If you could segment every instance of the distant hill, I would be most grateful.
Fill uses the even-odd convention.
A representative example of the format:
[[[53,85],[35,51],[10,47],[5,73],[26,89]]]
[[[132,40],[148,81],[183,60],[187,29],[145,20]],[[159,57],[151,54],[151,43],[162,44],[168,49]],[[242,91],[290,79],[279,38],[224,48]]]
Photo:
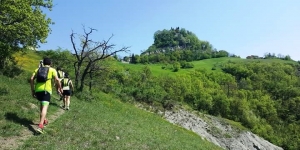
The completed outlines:
[[[194,66],[191,68],[181,69],[175,74],[182,74],[199,69],[205,69],[208,71],[212,71],[216,70],[217,71],[221,71],[221,68],[223,64],[230,62],[239,62],[244,63],[249,62],[253,62],[274,63],[284,63],[297,64],[298,62],[290,60],[274,59],[246,59],[234,57],[223,57],[219,58],[215,58],[207,59],[196,61],[188,62]],[[173,69],[173,65],[168,63],[162,63],[146,64],[142,64],[140,63],[136,64],[120,63],[119,65],[129,69],[136,70],[140,70],[144,67],[148,65],[151,70],[151,72],[155,75],[174,75]]]

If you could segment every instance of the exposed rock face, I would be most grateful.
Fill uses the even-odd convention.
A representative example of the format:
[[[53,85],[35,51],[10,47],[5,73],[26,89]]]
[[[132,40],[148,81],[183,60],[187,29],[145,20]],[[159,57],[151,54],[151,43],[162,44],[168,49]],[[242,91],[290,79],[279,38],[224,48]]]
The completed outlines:
[[[275,145],[252,133],[248,131],[243,131],[234,128],[223,120],[219,118],[203,114],[203,117],[198,116],[190,112],[181,109],[177,111],[166,111],[162,113],[164,118],[170,122],[176,124],[194,132],[202,137],[207,140],[225,149],[234,150],[283,150],[282,148]]]

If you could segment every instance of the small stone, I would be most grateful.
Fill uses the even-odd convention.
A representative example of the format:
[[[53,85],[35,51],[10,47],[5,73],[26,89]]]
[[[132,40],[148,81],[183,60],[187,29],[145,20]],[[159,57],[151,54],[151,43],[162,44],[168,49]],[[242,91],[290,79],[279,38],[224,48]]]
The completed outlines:
[[[120,137],[116,136],[116,139],[119,140],[120,140]]]

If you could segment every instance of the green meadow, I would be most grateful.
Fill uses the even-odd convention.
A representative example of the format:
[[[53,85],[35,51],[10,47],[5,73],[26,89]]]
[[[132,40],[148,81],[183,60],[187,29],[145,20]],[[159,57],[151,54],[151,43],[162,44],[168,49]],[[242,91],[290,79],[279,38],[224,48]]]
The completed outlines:
[[[149,67],[153,75],[159,76],[162,75],[168,75],[185,74],[191,71],[199,69],[204,69],[208,71],[214,71],[213,67],[214,69],[215,67],[215,71],[221,71],[221,68],[222,64],[229,62],[259,62],[270,63],[274,62],[285,63],[295,63],[295,61],[289,61],[278,59],[246,59],[230,57],[222,57],[220,58],[204,59],[204,60],[189,62],[194,65],[194,68],[185,69],[181,69],[177,72],[173,72],[172,69],[162,69],[163,66],[167,66],[164,64],[129,64],[125,63],[115,62],[115,65],[120,67],[121,66],[127,69],[138,71],[147,66]],[[168,63],[167,67],[172,67],[172,65]]]
[[[24,136],[28,137],[23,141],[18,143],[18,149],[131,149],[179,149],[198,149],[206,150],[211,149],[215,150],[220,148],[202,138],[194,133],[176,125],[174,125],[164,120],[159,116],[153,113],[147,112],[130,104],[122,102],[113,95],[109,95],[99,91],[94,91],[95,95],[93,100],[89,101],[72,97],[70,110],[63,113],[45,127],[45,134],[36,136],[34,127],[36,126],[39,116],[39,103],[35,99],[31,97],[30,88],[28,81],[32,70],[37,67],[38,63],[41,58],[33,52],[24,55],[17,55],[18,64],[25,70],[20,76],[13,78],[9,78],[4,76],[0,76],[0,129],[1,141],[4,137],[8,142],[10,138],[18,141],[18,137]],[[56,98],[58,97],[55,92],[52,97],[48,113],[48,117],[54,115],[57,111],[61,111],[60,105],[63,103]],[[157,68],[158,73],[160,72],[159,65],[153,65],[153,68]],[[25,130],[29,131],[27,135],[20,135]],[[127,65],[137,69],[143,65],[135,66]]]

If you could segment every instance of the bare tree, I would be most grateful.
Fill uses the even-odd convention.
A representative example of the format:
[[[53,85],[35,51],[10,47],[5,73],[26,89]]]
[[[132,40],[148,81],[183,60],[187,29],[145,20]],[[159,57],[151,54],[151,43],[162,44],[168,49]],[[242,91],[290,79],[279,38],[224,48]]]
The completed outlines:
[[[89,27],[89,31],[86,31],[85,27],[83,27],[84,33],[84,35],[80,35],[73,32],[73,30],[70,36],[73,48],[75,52],[76,60],[76,62],[74,62],[75,78],[75,86],[77,90],[82,91],[84,87],[86,77],[90,77],[91,81],[93,76],[93,72],[96,72],[102,70],[101,66],[99,66],[97,62],[101,61],[114,55],[119,52],[128,52],[129,47],[123,47],[120,49],[115,50],[115,45],[113,44],[109,44],[110,41],[113,36],[113,35],[107,39],[109,40],[104,40],[101,42],[96,42],[91,39],[90,40],[90,36],[94,31],[98,31],[96,29],[90,28]],[[80,43],[79,47],[77,47],[75,42],[76,38],[75,36],[79,36]],[[91,82],[90,85],[91,87]]]

